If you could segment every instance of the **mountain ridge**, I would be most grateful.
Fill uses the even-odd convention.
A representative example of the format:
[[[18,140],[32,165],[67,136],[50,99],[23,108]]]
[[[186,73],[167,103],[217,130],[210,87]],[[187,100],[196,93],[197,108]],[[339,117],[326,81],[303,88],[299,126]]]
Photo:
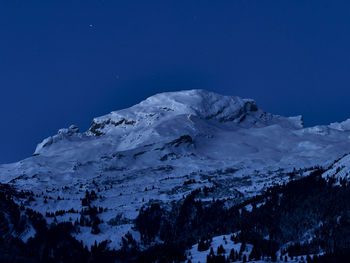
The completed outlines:
[[[63,139],[63,138],[76,135],[76,137],[91,136],[99,136],[107,134],[115,135],[122,130],[129,132],[141,127],[142,132],[146,133],[145,128],[152,126],[157,126],[161,123],[173,118],[179,117],[183,117],[187,123],[193,124],[192,118],[198,118],[206,120],[212,120],[224,123],[230,123],[241,124],[240,127],[265,126],[275,124],[297,129],[303,127],[303,123],[302,116],[286,117],[271,114],[259,109],[255,101],[251,99],[242,99],[238,97],[230,96],[225,96],[203,90],[186,90],[184,91],[160,93],[150,97],[129,108],[115,111],[105,115],[93,119],[91,127],[84,134],[80,134],[77,126],[73,125],[67,129],[60,129],[57,135],[51,136],[47,138],[37,146],[34,154],[39,154],[41,149]]]

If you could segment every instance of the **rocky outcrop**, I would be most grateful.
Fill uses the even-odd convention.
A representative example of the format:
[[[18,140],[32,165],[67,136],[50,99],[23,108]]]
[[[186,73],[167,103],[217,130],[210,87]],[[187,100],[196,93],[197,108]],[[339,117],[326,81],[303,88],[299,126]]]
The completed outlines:
[[[52,136],[49,137],[45,139],[40,143],[38,144],[34,153],[34,155],[36,155],[40,154],[41,150],[51,145],[68,137],[75,136],[79,136],[79,129],[76,125],[72,125],[68,128],[64,128],[60,129],[56,135]]]

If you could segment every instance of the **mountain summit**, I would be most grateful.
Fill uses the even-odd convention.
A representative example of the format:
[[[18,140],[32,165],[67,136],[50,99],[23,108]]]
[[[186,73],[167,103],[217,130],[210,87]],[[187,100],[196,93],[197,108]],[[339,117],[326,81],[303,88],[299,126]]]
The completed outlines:
[[[90,130],[93,134],[98,135],[104,134],[109,132],[108,127],[114,126],[116,127],[122,124],[138,127],[157,125],[161,122],[178,117],[182,116],[188,119],[192,116],[205,120],[211,120],[223,123],[229,122],[232,123],[241,123],[247,118],[251,118],[251,125],[266,123],[277,117],[272,115],[267,116],[265,112],[259,110],[255,101],[250,99],[242,99],[238,97],[224,96],[203,90],[188,90],[184,91],[162,93],[155,95],[128,109],[113,112],[105,116],[100,117],[93,120],[93,124]],[[302,127],[302,123],[293,122],[290,118],[291,126]]]
[[[115,146],[118,146],[118,150],[126,150],[134,148],[141,145],[174,139],[184,134],[187,134],[195,136],[209,130],[209,126],[221,127],[225,129],[264,127],[275,124],[284,128],[297,129],[303,128],[303,124],[301,116],[287,118],[280,116],[267,113],[259,109],[255,101],[251,99],[242,99],[238,97],[224,96],[203,90],[188,90],[184,91],[161,93],[150,97],[138,104],[126,109],[111,112],[111,113],[94,119],[90,128],[85,134],[78,134],[78,128],[73,125],[69,128],[59,130],[58,134],[48,138],[38,145],[35,154],[45,154],[47,147],[68,137],[70,141],[79,140],[79,138],[98,137],[103,135],[113,137]]]

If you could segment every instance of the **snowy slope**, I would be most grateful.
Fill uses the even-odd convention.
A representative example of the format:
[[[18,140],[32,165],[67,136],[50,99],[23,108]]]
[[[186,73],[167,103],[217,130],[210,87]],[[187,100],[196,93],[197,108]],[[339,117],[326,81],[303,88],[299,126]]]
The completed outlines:
[[[340,184],[342,180],[343,181],[348,182],[350,178],[350,155],[346,154],[341,158],[336,160],[322,176],[323,178],[328,179],[335,179],[335,184]]]
[[[220,254],[224,256],[226,259],[229,258],[231,250],[232,250],[238,253],[241,249],[242,243],[238,242],[231,241],[231,236],[235,234],[231,234],[229,235],[223,235],[217,236],[212,238],[212,240],[210,244],[210,248],[213,248],[214,254],[217,255],[217,250],[219,246],[223,247],[225,252]],[[188,260],[195,263],[203,263],[207,262],[207,257],[210,253],[210,249],[203,251],[198,251],[198,244],[195,244],[191,249],[187,251],[186,255]],[[305,262],[307,255],[297,256],[292,259],[287,255],[283,255],[281,261],[280,255],[280,251],[278,251],[277,256],[277,262],[288,262],[292,263]],[[254,246],[250,244],[246,244],[245,249],[241,251],[240,259],[234,259],[229,262],[244,262],[242,259],[244,255],[248,261],[249,256]],[[271,262],[271,259],[266,258],[261,260],[253,260],[248,262],[262,263],[267,262]],[[313,255],[310,256],[313,257]]]
[[[104,222],[98,235],[91,234],[89,228],[76,236],[91,246],[95,240],[111,240],[110,247],[120,247],[120,237],[131,230],[132,221],[137,215],[140,208],[151,200],[160,200],[166,203],[172,200],[177,200],[194,189],[205,186],[215,186],[215,198],[234,198],[238,201],[258,193],[270,185],[289,180],[287,173],[293,169],[306,168],[316,165],[329,165],[337,158],[350,151],[350,130],[346,128],[348,123],[303,128],[302,117],[285,117],[267,113],[259,109],[254,100],[220,95],[202,90],[185,91],[157,94],[130,108],[113,112],[93,120],[91,128],[82,134],[75,125],[59,130],[58,134],[43,140],[37,147],[33,156],[16,163],[0,165],[0,182],[13,185],[20,189],[32,191],[36,194],[36,199],[25,205],[43,213],[74,209],[80,211],[86,190],[95,190],[99,198],[93,201],[93,205],[105,208],[99,216]],[[58,221],[76,220],[80,213],[67,213],[56,217]],[[117,217],[122,217],[121,223],[116,224],[108,223]]]
[[[212,248],[216,256],[217,254],[217,249],[221,244],[226,252],[221,254],[225,256],[225,258],[228,258],[232,249],[236,252],[238,253],[241,249],[242,243],[232,241],[231,239],[231,235],[223,235],[219,236],[213,237],[211,242],[210,243],[210,247]],[[210,249],[209,249],[205,251],[198,251],[198,244],[196,244],[188,251],[187,252],[187,258],[193,262],[198,262],[203,263],[207,262],[207,256],[210,252]],[[241,258],[244,254],[248,260],[250,254],[253,247],[251,244],[247,244],[241,254]],[[236,262],[242,262],[242,260],[237,259]]]

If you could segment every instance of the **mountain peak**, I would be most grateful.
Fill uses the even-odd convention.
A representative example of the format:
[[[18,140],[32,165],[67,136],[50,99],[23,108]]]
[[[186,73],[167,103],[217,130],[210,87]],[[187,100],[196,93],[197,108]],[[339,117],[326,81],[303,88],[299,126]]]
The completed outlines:
[[[130,125],[134,126],[141,124],[145,121],[149,124],[157,123],[162,120],[166,120],[173,117],[182,115],[198,117],[202,119],[210,120],[210,119],[222,122],[232,121],[243,117],[250,112],[256,112],[258,108],[254,100],[250,99],[242,99],[238,97],[230,96],[225,96],[204,90],[187,90],[175,92],[170,92],[160,93],[150,97],[139,103],[127,109],[112,112],[109,114],[94,119],[90,131],[94,135],[101,135],[107,133],[106,127],[124,125],[123,127]]]
[[[48,148],[55,149],[58,143],[64,141],[79,141],[84,138],[89,139],[106,135],[113,143],[117,145],[118,150],[125,150],[152,143],[161,141],[172,140],[186,134],[192,136],[211,136],[213,130],[219,128],[233,130],[240,128],[264,127],[274,125],[289,129],[299,129],[303,128],[302,117],[285,117],[271,114],[259,109],[255,101],[251,99],[244,99],[234,96],[225,96],[204,90],[184,90],[184,91],[160,93],[150,97],[135,105],[129,108],[115,111],[100,117],[94,118],[90,129],[84,134],[79,133],[77,127],[73,126],[68,129],[61,129],[58,134],[48,138],[38,145],[35,154],[42,154],[48,150]]]
[[[158,106],[171,106],[172,109],[180,114],[182,113],[187,114],[193,114],[205,119],[210,119],[212,118],[223,121],[227,121],[235,119],[244,112],[253,111],[257,111],[258,108],[255,101],[251,99],[243,99],[239,97],[231,96],[226,96],[200,89],[196,89],[192,90],[188,90],[173,92],[160,93],[152,96],[140,103],[140,105],[147,107]]]
[[[244,99],[234,96],[226,96],[200,89],[194,89],[175,92],[168,92],[156,94],[129,108],[112,112],[108,114],[94,119],[90,128],[88,134],[98,136],[110,133],[114,133],[116,131],[115,127],[121,128],[126,131],[136,127],[143,128],[151,126],[155,126],[166,121],[184,116],[188,119],[197,118],[204,120],[236,125],[238,124],[242,127],[258,127],[276,124],[285,127],[293,129],[298,129],[303,128],[302,116],[292,117],[285,117],[271,114],[259,109],[255,101],[251,99]]]

